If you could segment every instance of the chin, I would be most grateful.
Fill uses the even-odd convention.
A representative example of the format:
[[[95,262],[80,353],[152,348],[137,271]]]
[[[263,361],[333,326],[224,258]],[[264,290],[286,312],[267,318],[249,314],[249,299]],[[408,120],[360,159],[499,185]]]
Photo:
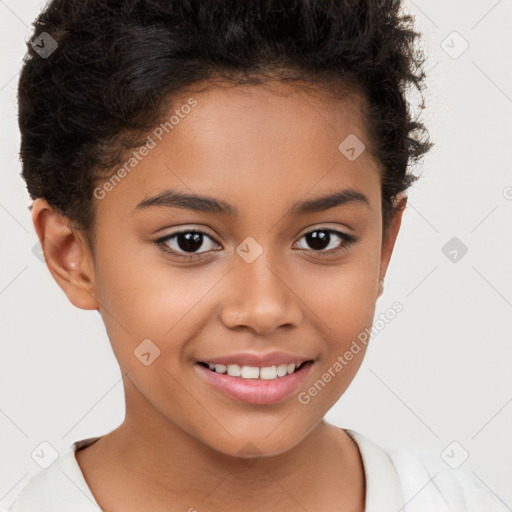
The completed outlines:
[[[239,458],[248,463],[248,464],[256,461],[262,457],[268,457],[277,456],[287,452],[293,448],[300,440],[291,443],[289,439],[275,439],[272,441],[261,439],[253,439],[247,437],[234,439],[229,443],[222,442],[217,444],[209,445],[215,450],[222,453],[227,456]]]
[[[211,431],[201,440],[211,448],[227,456],[240,458],[249,460],[256,460],[261,457],[270,457],[280,455],[289,451],[302,441],[308,435],[308,429],[299,432],[296,423],[291,430],[289,424],[285,426],[286,421],[281,420],[282,424],[276,422],[272,429],[255,425],[247,429],[234,431],[230,430],[229,434],[222,429],[222,435],[211,438]]]

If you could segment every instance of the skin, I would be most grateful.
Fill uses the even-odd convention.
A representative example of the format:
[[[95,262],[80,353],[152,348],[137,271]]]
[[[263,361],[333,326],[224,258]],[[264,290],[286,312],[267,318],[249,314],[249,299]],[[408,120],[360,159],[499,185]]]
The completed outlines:
[[[351,162],[337,148],[349,134],[355,134],[369,146],[359,104],[354,97],[338,100],[300,86],[269,83],[263,86],[214,87],[185,94],[174,103],[179,107],[193,95],[197,104],[104,199],[95,199],[95,256],[88,250],[81,233],[40,198],[33,203],[33,221],[51,273],[73,305],[84,310],[99,309],[123,376],[127,413],[121,426],[75,456],[98,503],[106,511],[167,510],[170,502],[179,510],[285,510],[364,511],[365,481],[358,447],[343,430],[322,420],[347,388],[361,365],[364,349],[306,405],[299,402],[296,395],[312,386],[373,320],[380,281],[385,277],[407,199],[401,196],[401,206],[384,235],[382,229],[380,166],[367,150]],[[249,405],[232,400],[213,389],[196,371],[195,362],[236,352],[268,352],[274,350],[306,355],[315,361],[306,380],[292,397],[273,405]],[[206,195],[228,202],[240,211],[233,217],[178,208],[155,207],[133,212],[139,201],[167,189]],[[206,231],[199,259],[188,263],[154,245],[155,240],[185,227]],[[354,201],[316,213],[285,215],[292,204],[347,188],[357,189],[367,197],[368,205]],[[315,251],[303,235],[316,230],[331,228],[357,236],[358,241],[333,255],[324,251],[343,246],[343,240],[333,235],[327,249]],[[147,367],[133,355],[143,339],[151,339],[161,354]],[[235,252],[238,245],[250,235],[264,250],[251,264]],[[166,241],[168,249],[179,251],[177,239]],[[250,457],[248,446],[258,455]]]

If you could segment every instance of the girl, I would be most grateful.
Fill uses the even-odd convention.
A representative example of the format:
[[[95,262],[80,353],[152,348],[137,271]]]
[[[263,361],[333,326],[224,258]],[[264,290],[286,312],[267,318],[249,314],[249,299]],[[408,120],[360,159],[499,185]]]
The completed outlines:
[[[123,375],[126,409],[124,423],[106,435],[77,441],[48,468],[32,478],[11,508],[11,512],[207,510],[282,511],[505,511],[499,500],[463,473],[434,468],[430,461],[402,453],[389,453],[355,431],[328,424],[323,417],[350,385],[363,360],[375,311],[407,201],[405,192],[415,179],[407,167],[431,148],[423,125],[411,117],[405,95],[407,86],[423,87],[422,55],[413,46],[418,35],[396,1],[264,0],[249,2],[231,0],[52,0],[35,23],[35,31],[19,81],[19,113],[23,175],[33,202],[32,217],[51,274],[75,307],[99,311]]]

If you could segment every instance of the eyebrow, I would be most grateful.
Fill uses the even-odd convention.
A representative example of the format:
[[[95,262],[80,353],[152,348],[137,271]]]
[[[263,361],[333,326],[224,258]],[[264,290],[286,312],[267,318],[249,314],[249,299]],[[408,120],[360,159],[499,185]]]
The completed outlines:
[[[207,213],[220,214],[231,216],[235,216],[239,213],[236,208],[230,204],[222,200],[207,196],[203,196],[181,192],[173,190],[165,190],[157,195],[144,199],[137,205],[133,211],[142,210],[152,207],[183,208]],[[361,192],[351,188],[347,188],[327,195],[294,203],[286,215],[299,215],[324,211],[337,206],[356,203],[364,205],[370,209],[368,198]]]

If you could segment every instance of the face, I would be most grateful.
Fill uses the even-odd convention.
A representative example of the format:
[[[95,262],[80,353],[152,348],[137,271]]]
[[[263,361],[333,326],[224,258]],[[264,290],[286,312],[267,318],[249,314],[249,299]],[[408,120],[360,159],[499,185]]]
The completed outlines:
[[[119,366],[125,371],[126,420],[142,428],[150,422],[174,426],[212,448],[229,455],[240,455],[249,445],[260,454],[271,455],[286,452],[311,433],[350,384],[362,362],[365,346],[349,361],[344,356],[358,336],[372,324],[379,280],[384,276],[401,219],[397,216],[387,238],[382,237],[381,186],[378,164],[366,149],[356,158],[342,143],[349,136],[368,144],[364,125],[354,99],[336,100],[295,86],[269,85],[263,86],[214,87],[185,95],[174,103],[166,128],[152,132],[145,152],[125,167],[111,186],[100,183],[96,193],[95,258],[82,249],[66,253],[68,272],[78,272],[68,283],[54,267],[52,272],[74,304],[85,309],[99,308]],[[356,139],[351,139],[356,155],[362,149]]]

